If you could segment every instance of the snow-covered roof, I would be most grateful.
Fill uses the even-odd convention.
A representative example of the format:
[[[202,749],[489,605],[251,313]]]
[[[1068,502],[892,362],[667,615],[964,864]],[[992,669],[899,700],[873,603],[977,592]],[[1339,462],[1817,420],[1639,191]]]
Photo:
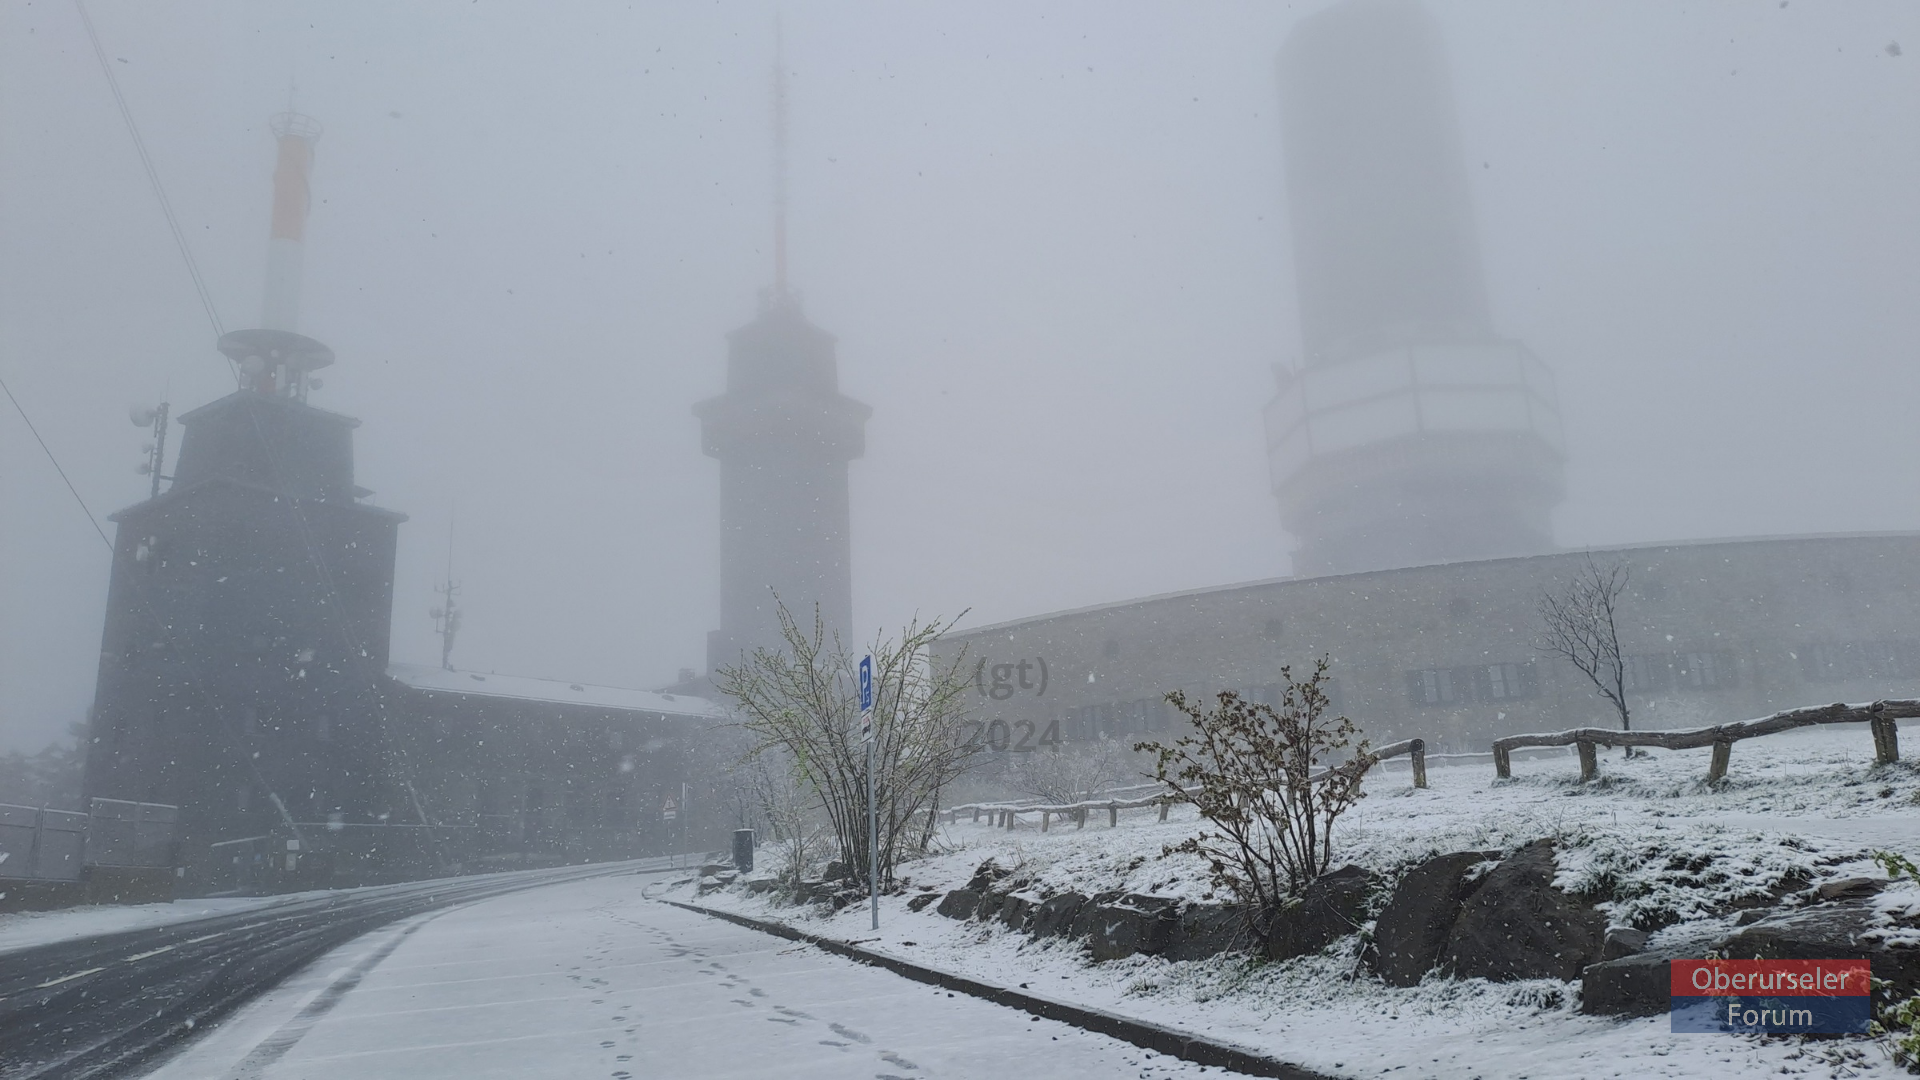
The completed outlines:
[[[387,675],[411,689],[428,692],[517,699],[695,717],[716,717],[726,715],[723,709],[706,698],[517,676],[449,670],[432,666],[396,663],[388,665]]]

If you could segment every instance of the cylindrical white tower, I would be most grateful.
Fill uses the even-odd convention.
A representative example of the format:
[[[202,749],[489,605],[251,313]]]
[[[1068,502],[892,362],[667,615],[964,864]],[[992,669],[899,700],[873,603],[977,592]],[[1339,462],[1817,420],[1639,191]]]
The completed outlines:
[[[271,118],[271,127],[278,141],[271,226],[261,325],[270,329],[295,331],[298,319],[302,271],[304,227],[310,206],[309,184],[314,145],[321,133],[321,125],[313,118],[294,112],[283,112]]]
[[[1549,370],[1523,344],[1497,336],[1489,313],[1445,62],[1436,29],[1416,0],[1347,0],[1300,23],[1280,53],[1281,115],[1304,356],[1297,369],[1280,371],[1281,387],[1265,415],[1273,486],[1284,526],[1300,543],[1293,556],[1296,574],[1315,575],[1539,553],[1553,549],[1550,512],[1562,495],[1562,439],[1555,391]]]

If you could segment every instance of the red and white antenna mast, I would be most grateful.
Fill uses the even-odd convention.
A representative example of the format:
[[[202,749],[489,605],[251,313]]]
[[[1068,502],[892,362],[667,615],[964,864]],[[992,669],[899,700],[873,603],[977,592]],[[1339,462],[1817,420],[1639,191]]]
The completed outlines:
[[[278,157],[273,179],[274,194],[261,326],[270,329],[293,331],[297,329],[303,262],[304,229],[310,206],[310,179],[314,144],[322,133],[320,123],[308,116],[290,110],[271,117],[270,125],[278,143]]]

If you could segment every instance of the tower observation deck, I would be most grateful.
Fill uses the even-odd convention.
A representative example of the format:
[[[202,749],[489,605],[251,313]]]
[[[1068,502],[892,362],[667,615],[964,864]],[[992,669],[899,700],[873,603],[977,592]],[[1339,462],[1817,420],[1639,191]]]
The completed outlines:
[[[1350,0],[1301,23],[1280,51],[1279,66],[1287,190],[1297,276],[1303,363],[1279,370],[1280,390],[1265,412],[1270,470],[1283,524],[1296,539],[1295,573],[1317,575],[1552,551],[1550,511],[1563,495],[1563,440],[1552,374],[1523,344],[1496,336],[1490,317],[1445,62],[1435,27],[1415,0]]]
[[[782,648],[775,598],[808,630],[817,607],[826,632],[846,640],[852,623],[848,464],[864,452],[864,429],[871,407],[838,393],[834,337],[807,321],[794,298],[776,292],[755,320],[730,334],[726,392],[694,406],[702,425],[703,451],[721,462],[721,626],[708,637],[708,671],[734,664],[755,648]]]

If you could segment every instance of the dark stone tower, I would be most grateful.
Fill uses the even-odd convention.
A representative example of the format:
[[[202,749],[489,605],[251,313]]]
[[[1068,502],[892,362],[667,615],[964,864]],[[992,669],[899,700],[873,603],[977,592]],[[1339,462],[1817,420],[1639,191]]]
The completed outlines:
[[[92,796],[179,804],[187,849],[321,820],[366,821],[407,811],[385,730],[382,679],[387,664],[397,529],[403,515],[361,504],[353,479],[351,432],[358,421],[306,405],[307,372],[332,360],[324,345],[291,332],[262,329],[228,333],[220,345],[241,367],[243,389],[179,417],[185,431],[170,490],[113,516],[118,525],[87,765],[86,790]]]
[[[786,79],[776,23],[776,54],[772,81],[774,114],[774,285],[764,296],[757,319],[730,334],[726,392],[694,406],[702,425],[704,453],[721,461],[721,626],[708,635],[707,676],[756,648],[784,648],[778,624],[776,602],[810,631],[816,607],[826,633],[852,645],[848,463],[864,453],[864,426],[872,409],[838,393],[834,337],[807,321],[787,281],[786,181]]]
[[[708,635],[708,671],[737,662],[744,651],[781,647],[774,597],[807,626],[817,606],[827,632],[846,639],[852,628],[849,525],[848,462],[862,455],[869,407],[838,393],[834,338],[805,319],[796,300],[778,288],[756,320],[730,334],[726,392],[694,407],[702,424],[704,452],[721,462],[721,625]]]
[[[1562,449],[1556,397],[1550,373],[1523,344],[1496,336],[1490,316],[1445,60],[1436,29],[1416,0],[1350,0],[1301,22],[1281,50],[1279,68],[1288,201],[1298,285],[1304,363],[1281,373],[1281,390],[1266,415],[1272,479],[1285,527],[1298,539],[1295,572],[1309,575],[1543,552],[1553,548],[1548,514],[1562,495]]]

